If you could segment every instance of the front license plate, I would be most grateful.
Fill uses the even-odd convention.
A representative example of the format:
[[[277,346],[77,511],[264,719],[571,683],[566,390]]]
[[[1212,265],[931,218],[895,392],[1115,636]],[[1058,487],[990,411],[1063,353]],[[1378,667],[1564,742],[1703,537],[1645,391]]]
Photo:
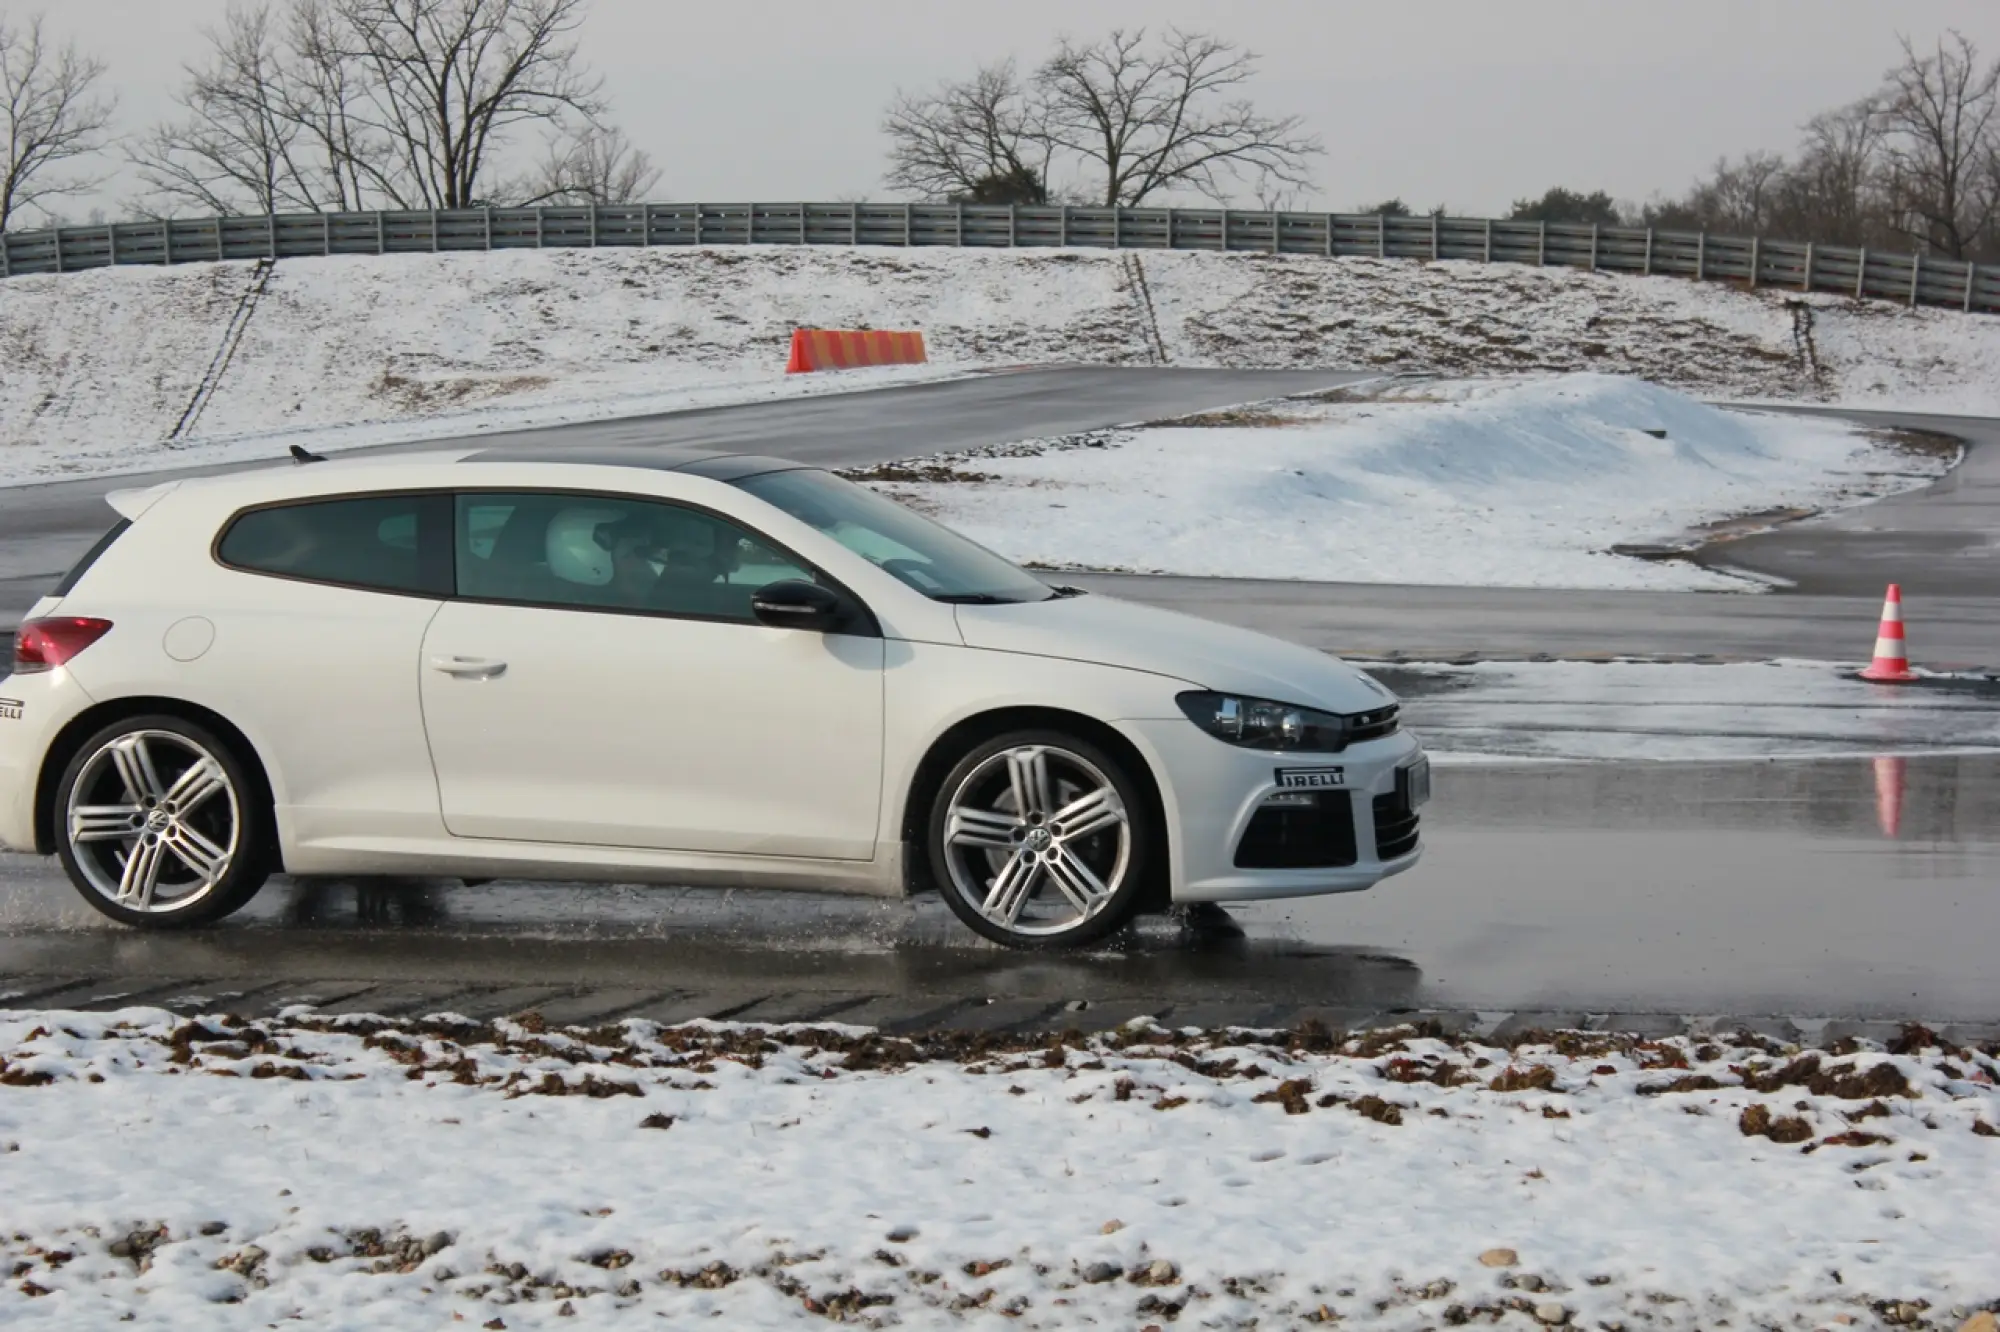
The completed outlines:
[[[1427,757],[1420,759],[1408,769],[1408,787],[1410,808],[1414,809],[1423,805],[1431,799],[1432,790],[1430,765]]]
[[[1344,767],[1305,769],[1276,769],[1276,784],[1281,789],[1321,789],[1346,787]]]

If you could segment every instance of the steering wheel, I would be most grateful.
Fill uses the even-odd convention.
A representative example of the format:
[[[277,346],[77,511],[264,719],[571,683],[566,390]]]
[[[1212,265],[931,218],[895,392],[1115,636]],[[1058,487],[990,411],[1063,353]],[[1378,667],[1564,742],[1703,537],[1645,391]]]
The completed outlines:
[[[921,590],[926,587],[934,588],[941,585],[929,572],[929,565],[924,561],[900,557],[881,561],[879,567],[908,584]]]

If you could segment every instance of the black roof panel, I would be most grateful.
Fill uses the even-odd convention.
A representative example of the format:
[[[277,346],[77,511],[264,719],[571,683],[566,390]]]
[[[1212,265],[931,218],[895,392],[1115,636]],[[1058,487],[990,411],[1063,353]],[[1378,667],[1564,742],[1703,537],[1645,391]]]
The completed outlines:
[[[540,463],[631,468],[659,471],[678,471],[722,481],[732,481],[763,473],[804,468],[811,464],[759,455],[733,453],[678,445],[554,446],[489,448],[460,458],[461,463]]]

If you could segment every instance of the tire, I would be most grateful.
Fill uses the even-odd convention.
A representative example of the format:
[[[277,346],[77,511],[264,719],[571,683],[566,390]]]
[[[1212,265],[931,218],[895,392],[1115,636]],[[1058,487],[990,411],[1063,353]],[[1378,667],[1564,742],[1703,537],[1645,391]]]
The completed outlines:
[[[934,878],[948,906],[967,926],[986,938],[1014,948],[1049,949],[1081,946],[1100,940],[1128,923],[1142,902],[1156,863],[1159,834],[1139,785],[1125,763],[1085,740],[1054,730],[1023,730],[995,736],[965,754],[942,781],[929,812],[927,846]]]
[[[204,727],[172,715],[154,714],[120,720],[91,735],[70,759],[57,788],[54,812],[57,853],[71,882],[89,905],[121,924],[147,929],[189,928],[218,921],[248,903],[268,878],[276,844],[272,815],[259,784],[237,749]]]

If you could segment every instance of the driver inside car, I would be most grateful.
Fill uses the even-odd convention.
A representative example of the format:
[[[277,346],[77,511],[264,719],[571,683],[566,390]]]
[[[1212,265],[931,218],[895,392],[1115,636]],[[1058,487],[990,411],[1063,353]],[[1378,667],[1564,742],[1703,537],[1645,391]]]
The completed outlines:
[[[734,551],[734,542],[725,542],[714,524],[694,514],[677,514],[658,524],[654,558],[661,561],[659,593],[675,587],[683,589],[720,582],[732,571],[733,563],[728,557]]]
[[[569,588],[564,597],[586,605],[632,610],[646,609],[702,618],[749,620],[752,588],[725,581],[740,565],[740,539],[730,527],[703,514],[651,506],[622,509],[607,507],[566,508],[549,524],[549,571]]]
[[[659,544],[651,524],[643,514],[629,514],[599,525],[593,533],[595,544],[609,552],[611,569],[605,589],[619,604],[637,606],[649,604],[660,573],[655,561],[655,552]]]
[[[611,553],[614,568],[612,584],[621,602],[689,615],[748,618],[748,589],[732,587],[725,581],[737,564],[737,542],[718,524],[697,513],[640,510],[599,529],[598,539]]]

